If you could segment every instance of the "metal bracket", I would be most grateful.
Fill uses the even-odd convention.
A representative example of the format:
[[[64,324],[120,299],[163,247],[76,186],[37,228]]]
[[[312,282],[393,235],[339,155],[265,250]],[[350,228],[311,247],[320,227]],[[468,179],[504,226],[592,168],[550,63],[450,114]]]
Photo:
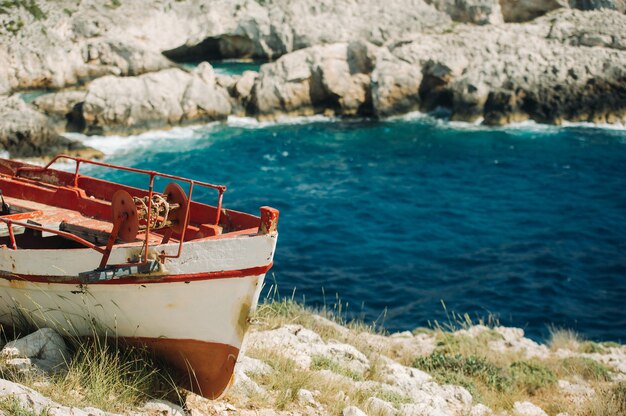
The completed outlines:
[[[146,263],[139,263],[136,265],[129,265],[117,266],[113,265],[91,271],[79,273],[79,278],[82,283],[93,283],[130,277],[137,275],[149,274],[159,270],[159,264],[158,260],[150,260]]]

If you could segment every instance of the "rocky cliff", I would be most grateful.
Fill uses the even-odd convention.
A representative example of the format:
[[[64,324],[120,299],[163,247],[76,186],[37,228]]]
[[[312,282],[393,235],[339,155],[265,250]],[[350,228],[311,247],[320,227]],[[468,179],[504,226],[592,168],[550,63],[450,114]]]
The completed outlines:
[[[367,1],[252,0],[120,1],[21,0],[0,3],[0,97],[34,89],[54,90],[27,108],[50,120],[49,125],[57,135],[67,130],[91,133],[124,132],[225,118],[229,114],[242,114],[269,119],[284,115],[324,113],[337,115],[385,117],[415,110],[428,111],[440,106],[448,110],[454,119],[499,124],[528,118],[541,122],[583,121],[625,123],[626,19],[623,0],[607,1],[409,0],[389,2]],[[203,61],[226,58],[250,58],[271,60],[258,71],[235,77],[214,77],[207,68],[191,72],[177,67],[179,61]],[[24,124],[20,135],[37,154],[53,151],[43,130]],[[3,132],[0,143],[12,141]],[[6,98],[0,104],[8,109]]]

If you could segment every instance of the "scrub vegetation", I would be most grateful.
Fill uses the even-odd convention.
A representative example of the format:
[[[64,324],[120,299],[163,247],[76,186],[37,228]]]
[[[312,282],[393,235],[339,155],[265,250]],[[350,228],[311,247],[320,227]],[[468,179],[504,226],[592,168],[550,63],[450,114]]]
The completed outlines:
[[[612,383],[612,369],[594,359],[577,356],[560,357],[552,353],[562,349],[578,354],[606,354],[611,347],[621,347],[615,343],[598,343],[584,340],[573,331],[552,328],[546,357],[526,357],[520,352],[497,352],[489,348],[490,342],[502,340],[503,336],[493,328],[499,326],[498,320],[491,316],[479,321],[466,315],[450,314],[446,323],[433,323],[430,328],[418,328],[412,332],[434,338],[435,346],[431,354],[411,355],[404,351],[372,347],[363,343],[359,334],[388,335],[380,326],[347,320],[340,302],[320,310],[312,310],[292,298],[271,298],[259,307],[256,317],[257,330],[272,330],[287,324],[299,324],[317,333],[326,341],[335,340],[356,346],[372,362],[379,354],[430,374],[437,383],[463,386],[472,394],[474,403],[482,403],[497,411],[510,411],[516,401],[528,401],[543,408],[550,416],[564,411],[571,415],[624,415],[626,383]],[[297,409],[299,405],[296,393],[300,388],[324,389],[319,396],[321,403],[327,405],[338,415],[342,409],[332,407],[332,400],[340,390],[345,397],[340,406],[362,405],[368,393],[350,387],[350,381],[380,381],[374,363],[372,370],[364,378],[328,358],[313,356],[310,371],[298,370],[294,363],[284,359],[274,351],[252,350],[249,355],[269,363],[276,371],[270,377],[262,376],[252,378],[269,391],[278,390],[276,403],[280,409]],[[592,389],[594,393],[581,403],[575,401],[559,387],[559,380],[582,384]],[[319,381],[319,371],[332,372],[345,382],[342,386]],[[486,330],[470,336],[468,331],[476,325],[488,326]],[[347,329],[343,331],[318,319],[320,315]],[[252,405],[249,399],[232,399],[240,405]],[[397,406],[408,401],[400,396],[391,401]],[[330,403],[323,403],[325,397],[331,397]],[[264,405],[272,405],[265,400]]]
[[[570,331],[553,329],[543,356],[528,357],[521,352],[510,350],[496,351],[490,345],[504,341],[497,319],[473,320],[465,315],[450,315],[445,323],[433,323],[430,328],[421,328],[403,335],[404,339],[418,338],[430,347],[419,353],[389,341],[396,339],[379,326],[346,319],[345,306],[337,299],[332,306],[314,310],[295,300],[293,296],[284,299],[274,293],[258,307],[252,321],[254,332],[278,329],[290,324],[300,325],[316,333],[329,345],[335,342],[351,345],[366,356],[370,367],[364,372],[356,371],[349,365],[320,354],[311,354],[309,368],[303,368],[276,348],[249,348],[245,355],[263,361],[272,371],[247,374],[263,390],[243,392],[234,388],[223,401],[240,409],[273,409],[279,411],[302,411],[306,405],[299,393],[304,390],[314,392],[321,414],[340,414],[345,407],[352,405],[365,409],[371,397],[386,401],[397,409],[411,401],[409,397],[390,387],[385,365],[390,361],[428,373],[437,384],[463,386],[472,396],[474,404],[481,403],[496,411],[510,412],[516,402],[529,401],[542,408],[551,416],[565,411],[571,416],[594,415],[625,415],[626,383],[613,381],[614,370],[593,357],[610,353],[612,348],[622,348],[619,344],[589,342]],[[23,384],[64,405],[82,407],[94,407],[117,413],[139,408],[149,399],[162,398],[184,406],[186,393],[178,387],[168,368],[157,361],[145,350],[119,345],[115,340],[97,337],[80,338],[66,338],[71,350],[65,368],[49,375],[34,371],[21,371],[0,362],[0,377]],[[35,413],[23,407],[17,399],[9,397],[0,402],[0,411],[10,414],[29,416],[48,413]],[[564,382],[586,386],[593,393],[577,401],[563,392],[560,383]]]
[[[86,407],[95,407],[106,411],[121,412],[136,408],[152,398],[165,398],[175,401],[180,401],[175,384],[168,368],[164,365],[154,360],[146,350],[118,344],[115,339],[94,336],[89,338],[65,338],[71,350],[65,368],[59,368],[50,375],[34,369],[26,371],[6,365],[6,361],[0,362],[0,377],[32,388],[54,401],[67,406]],[[28,415],[35,414],[24,409],[18,412],[19,401],[11,399],[0,400],[0,410],[6,410],[7,414]]]

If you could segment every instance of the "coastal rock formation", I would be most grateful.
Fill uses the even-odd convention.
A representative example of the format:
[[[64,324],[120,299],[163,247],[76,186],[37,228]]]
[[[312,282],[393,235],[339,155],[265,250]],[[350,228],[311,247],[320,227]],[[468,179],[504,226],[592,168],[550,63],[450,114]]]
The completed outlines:
[[[313,4],[308,0],[246,0],[201,2],[197,0],[151,2],[147,0],[110,2],[61,0],[53,4],[42,0],[0,4],[0,111],[10,115],[0,120],[0,142],[12,155],[26,157],[80,149],[59,136],[65,131],[129,134],[146,129],[223,119],[231,114],[273,119],[285,115],[392,116],[416,110],[447,109],[452,119],[496,125],[530,119],[540,122],[587,121],[599,123],[624,123],[625,117],[626,18],[624,0],[573,0],[525,1],[503,0],[404,0],[389,3],[322,0]],[[260,72],[249,71],[239,76],[215,76],[206,64],[190,73],[169,60],[181,61],[244,57],[276,60],[261,66]],[[74,89],[48,94],[21,108],[8,94],[33,88],[58,89],[70,87]],[[453,24],[452,20],[474,24]],[[582,12],[576,9],[603,9]]]
[[[68,115],[70,128],[74,130],[83,130],[89,133],[105,134],[115,132],[122,134],[130,134],[135,131],[151,128],[158,128],[194,122],[203,122],[227,118],[231,111],[231,105],[228,93],[224,88],[218,85],[212,67],[207,63],[203,63],[191,73],[175,68],[133,77],[124,77],[106,76],[93,81],[87,89],[83,100],[74,104],[71,111]],[[68,110],[73,101],[64,96],[57,100],[53,95],[45,101],[54,103],[47,107],[54,112]]]
[[[529,119],[547,123],[559,123],[563,121],[622,122],[626,117],[626,54],[624,50],[626,27],[626,16],[607,11],[585,12],[566,9],[554,15],[543,17],[530,24],[502,26],[461,26],[452,33],[414,35],[382,47],[363,42],[312,47],[286,55],[274,63],[264,65],[255,81],[249,112],[269,119],[283,114],[302,115],[317,113],[341,115],[374,115],[384,117],[416,110],[429,111],[442,107],[450,110],[452,119],[467,121],[483,120],[487,124],[502,124]]]
[[[234,2],[217,2],[209,11],[210,19],[202,39],[194,41],[190,39],[179,47],[165,52],[166,56],[176,60],[228,58],[250,57],[275,59],[286,53],[316,45],[345,42],[357,39],[362,39],[379,45],[405,33],[424,31],[441,31],[450,25],[450,18],[427,4],[422,0],[405,0],[383,3],[377,1],[323,0],[312,3],[308,0],[270,0],[262,2],[241,0]]]
[[[33,1],[29,3],[15,2],[2,3],[0,16],[0,61],[0,94],[6,94],[17,90],[35,88],[62,88],[69,85],[75,85],[106,74],[123,75],[133,75],[166,68],[173,66],[158,50],[146,48],[138,41],[132,37],[122,40],[125,36],[116,30],[112,30],[112,20],[121,23],[120,19],[111,19],[105,6],[97,6],[98,2],[81,5],[82,9],[76,10],[76,2],[66,1],[56,2]]]
[[[370,78],[376,46],[362,42],[355,42],[350,44],[343,43],[309,48],[286,55],[274,63],[263,65],[252,91],[251,106],[252,112],[262,117],[270,118],[279,114],[298,115],[308,115],[322,112],[343,115],[367,114],[371,111]]]
[[[85,146],[81,143],[70,140],[57,134],[46,116],[23,102],[20,97],[14,95],[10,97],[0,97],[0,149],[7,151],[11,157],[37,157],[50,156],[60,153],[66,153],[72,155],[93,158],[101,157],[102,153],[94,149]]]
[[[503,18],[499,0],[464,0],[460,1],[456,0],[425,0],[434,6],[439,10],[448,14],[454,21],[468,23],[472,23],[481,25],[488,24],[498,24],[503,22]]]
[[[107,2],[87,0],[78,3],[70,0],[51,1],[33,0],[29,2],[4,2],[0,8],[0,94],[6,94],[19,90],[35,88],[57,89],[80,84],[105,75],[132,76],[173,67],[171,62],[162,53],[173,60],[196,61],[219,58],[275,58],[292,51],[314,45],[362,39],[379,44],[408,32],[444,30],[450,22],[449,17],[420,0],[405,0],[388,3],[325,0],[313,3],[307,0],[274,0],[263,2],[249,0],[200,2],[193,0],[184,1],[168,0],[156,3],[148,0]]]
[[[520,26],[509,29],[473,27],[462,28],[453,35],[418,36],[409,41],[389,46],[391,54],[400,67],[411,66],[421,68],[422,78],[419,89],[420,109],[428,111],[441,107],[450,109],[454,120],[474,121],[482,117],[487,124],[504,124],[514,121],[530,118],[540,122],[559,123],[563,120],[580,121],[611,122],[623,120],[626,111],[625,104],[626,54],[606,48],[575,48],[550,39],[550,22],[546,19],[531,26]],[[385,77],[393,79],[395,84],[410,90],[411,97],[416,98],[413,84],[405,85],[406,75],[395,76],[393,71],[394,65],[387,65],[388,71],[376,69],[374,77],[379,79]],[[386,115],[387,102],[380,103],[374,98],[374,107],[377,114]],[[586,24],[585,31],[587,37],[597,37],[600,30]],[[569,20],[579,12],[567,11],[559,19]],[[626,18],[622,18],[619,26],[626,27]],[[407,97],[399,96],[398,101],[406,101]]]
[[[83,90],[66,90],[55,93],[45,94],[35,99],[32,104],[35,108],[47,115],[49,120],[57,131],[64,131],[71,120],[81,119],[80,112],[81,108],[78,104],[84,101],[87,92]],[[78,130],[70,125],[70,129]]]

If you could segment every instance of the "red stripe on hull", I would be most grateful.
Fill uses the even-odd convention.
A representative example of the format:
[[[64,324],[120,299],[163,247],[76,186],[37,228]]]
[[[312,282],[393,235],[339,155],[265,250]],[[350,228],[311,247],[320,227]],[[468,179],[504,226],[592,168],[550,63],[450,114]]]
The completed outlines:
[[[207,342],[188,339],[149,338],[123,338],[124,342],[136,346],[146,346],[157,356],[165,361],[180,372],[180,381],[182,386],[209,399],[215,399],[221,396],[231,383],[237,358],[239,354],[239,349],[227,344]]]
[[[176,283],[193,281],[210,280],[233,278],[240,278],[265,274],[273,265],[273,262],[268,265],[245,269],[214,272],[208,272],[191,274],[169,275],[158,276],[154,275],[149,275],[116,279],[87,283],[90,285],[110,285],[141,284],[170,283]],[[0,278],[12,281],[22,281],[38,283],[70,284],[72,285],[85,284],[77,278],[71,278],[60,276],[49,276],[27,275],[6,272]]]

